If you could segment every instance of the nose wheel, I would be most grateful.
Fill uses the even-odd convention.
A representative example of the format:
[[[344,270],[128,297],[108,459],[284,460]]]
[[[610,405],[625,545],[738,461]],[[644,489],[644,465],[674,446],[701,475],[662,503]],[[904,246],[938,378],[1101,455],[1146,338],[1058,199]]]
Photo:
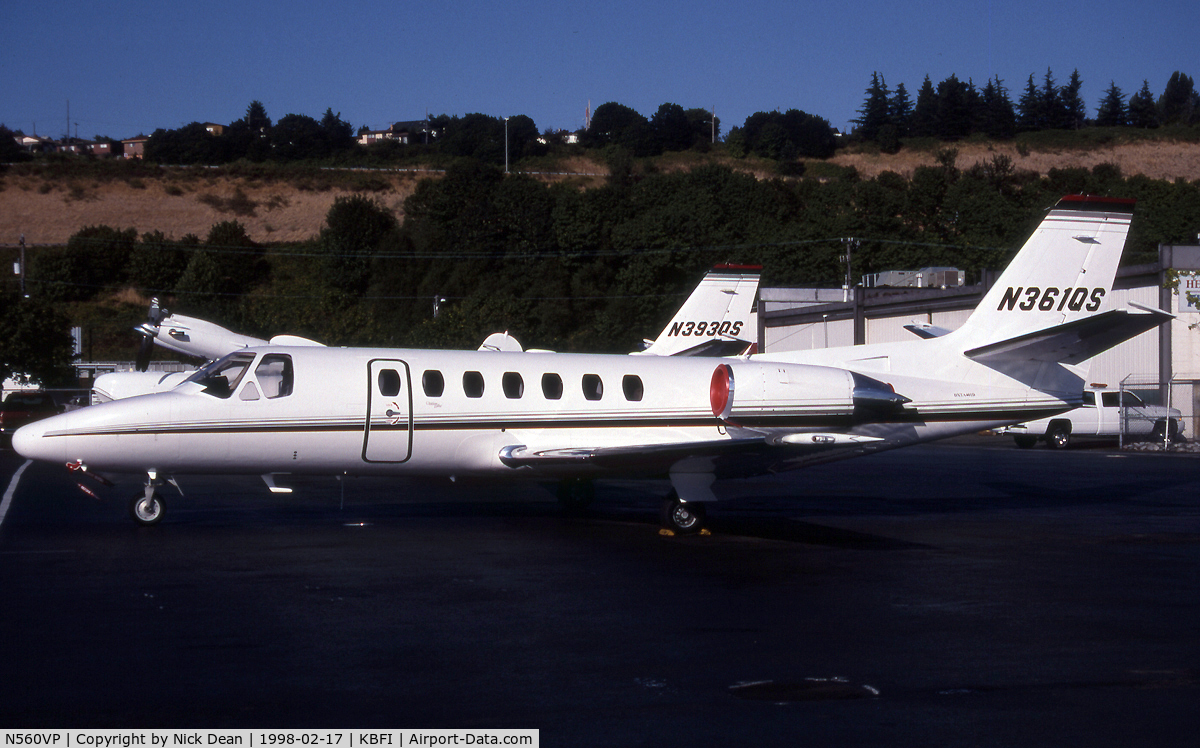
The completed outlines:
[[[152,489],[148,489],[145,493],[133,496],[130,505],[130,513],[133,520],[138,524],[144,526],[151,526],[157,524],[162,518],[165,512],[165,504],[162,498]]]

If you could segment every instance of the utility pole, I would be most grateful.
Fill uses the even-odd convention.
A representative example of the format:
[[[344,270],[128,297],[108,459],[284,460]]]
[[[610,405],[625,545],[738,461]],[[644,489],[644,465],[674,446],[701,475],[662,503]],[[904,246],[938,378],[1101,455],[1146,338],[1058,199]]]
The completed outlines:
[[[21,234],[19,242],[20,248],[20,293],[22,298],[27,298],[25,291],[25,270],[26,266],[25,247],[26,243],[24,234]]]
[[[845,273],[843,289],[844,293],[843,302],[849,301],[849,296],[850,292],[853,287],[852,278],[852,251],[858,247],[859,243],[858,239],[851,237],[842,239],[842,242],[845,248],[845,252],[840,258],[845,264]]]

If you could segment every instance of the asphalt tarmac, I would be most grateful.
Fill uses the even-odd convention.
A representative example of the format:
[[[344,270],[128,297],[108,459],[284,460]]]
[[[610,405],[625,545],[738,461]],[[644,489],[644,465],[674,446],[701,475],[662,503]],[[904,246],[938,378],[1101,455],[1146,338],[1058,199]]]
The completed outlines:
[[[1121,454],[1109,449],[1019,450],[999,437],[912,448],[742,484],[743,498],[712,507],[710,537],[661,537],[657,529],[659,483],[601,483],[590,514],[565,517],[542,488],[365,480],[303,480],[289,496],[269,494],[256,477],[182,480],[185,499],[168,492],[168,517],[157,528],[134,527],[125,507],[137,481],[91,498],[58,466],[26,463],[9,450],[0,456],[0,697],[1,728],[538,728],[544,745],[1195,746],[1200,722],[1200,456]]]

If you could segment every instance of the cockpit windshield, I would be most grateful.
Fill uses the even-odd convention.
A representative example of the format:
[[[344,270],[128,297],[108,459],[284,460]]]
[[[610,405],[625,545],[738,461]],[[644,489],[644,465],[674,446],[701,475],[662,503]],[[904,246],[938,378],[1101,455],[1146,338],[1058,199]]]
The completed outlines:
[[[228,355],[199,369],[185,381],[194,382],[204,387],[204,392],[222,399],[226,399],[230,397],[247,371],[254,358],[252,353],[237,352]]]

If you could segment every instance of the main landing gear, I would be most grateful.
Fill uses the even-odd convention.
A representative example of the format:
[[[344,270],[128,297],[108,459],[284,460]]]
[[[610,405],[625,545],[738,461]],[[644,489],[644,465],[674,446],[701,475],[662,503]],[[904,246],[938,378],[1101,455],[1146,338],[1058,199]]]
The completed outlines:
[[[704,502],[686,502],[681,500],[676,492],[673,490],[663,501],[660,510],[660,522],[664,534],[683,535],[689,535],[704,532],[704,522],[706,515]]]

